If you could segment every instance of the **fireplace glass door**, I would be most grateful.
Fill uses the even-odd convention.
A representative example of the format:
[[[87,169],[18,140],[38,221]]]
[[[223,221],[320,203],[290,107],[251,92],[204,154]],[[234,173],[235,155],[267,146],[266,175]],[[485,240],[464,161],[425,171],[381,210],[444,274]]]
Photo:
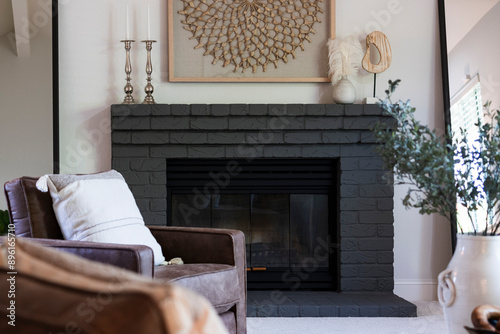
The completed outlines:
[[[312,189],[303,189],[292,182],[281,182],[280,186],[272,187],[272,179],[259,185],[257,178],[248,178],[245,186],[233,178],[233,182],[219,183],[225,187],[205,187],[207,180],[197,185],[191,179],[188,187],[174,187],[180,179],[170,182],[169,192],[169,225],[178,226],[239,229],[244,232],[246,243],[246,256],[249,288],[296,288],[298,280],[301,288],[332,288],[333,276],[331,265],[336,255],[324,256],[327,251],[325,248],[334,233],[331,223],[335,212],[335,194],[330,187],[308,186]]]
[[[287,268],[300,266],[309,258],[314,257],[314,251],[319,245],[317,239],[328,235],[328,194],[232,194],[228,193],[212,196],[204,209],[190,212],[188,208],[193,203],[194,195],[177,194],[172,196],[172,225],[177,226],[209,227],[214,228],[229,228],[243,231],[246,237],[247,255],[247,267],[251,269],[255,268],[263,270],[274,268]],[[323,258],[317,261],[318,266],[328,268],[328,261]]]

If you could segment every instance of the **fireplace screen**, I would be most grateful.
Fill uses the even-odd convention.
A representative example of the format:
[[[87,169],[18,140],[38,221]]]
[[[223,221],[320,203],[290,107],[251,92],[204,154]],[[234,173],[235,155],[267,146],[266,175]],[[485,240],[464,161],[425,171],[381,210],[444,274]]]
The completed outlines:
[[[198,210],[199,214],[187,211],[187,207],[192,205],[195,195],[176,194],[172,196],[172,225],[179,226],[190,226],[220,228],[229,228],[243,231],[246,237],[247,251],[247,268],[285,268],[297,266],[301,266],[307,258],[314,256],[314,251],[319,245],[317,239],[328,235],[328,194],[220,194],[211,197],[205,208]],[[318,265],[328,268],[328,262],[323,257]]]
[[[226,174],[227,178],[214,182],[214,175],[220,176],[225,165],[218,160],[214,169],[213,162],[201,161],[207,165],[197,165],[193,167],[179,166],[176,160],[167,172],[167,184],[169,200],[169,225],[236,229],[244,232],[246,239],[246,250],[249,288],[263,283],[269,287],[275,287],[288,278],[299,277],[303,270],[309,274],[301,287],[311,287],[311,280],[321,282],[321,288],[332,283],[331,264],[335,256],[317,256],[320,249],[322,255],[327,251],[322,248],[334,234],[331,222],[335,213],[334,206],[335,193],[332,188],[333,176],[322,173],[311,173],[310,169],[301,177],[308,176],[306,181],[297,179],[297,170],[290,176],[290,161],[280,162],[286,170],[278,172],[276,168],[279,163],[274,160],[266,162],[272,164],[274,173],[249,172],[256,167],[238,162],[238,173],[234,175]],[[318,174],[322,174],[320,178],[329,178],[325,185],[319,185]],[[212,181],[202,176],[210,168],[207,175],[212,175]],[[264,162],[259,160],[259,171]],[[309,270],[312,265],[314,270]]]

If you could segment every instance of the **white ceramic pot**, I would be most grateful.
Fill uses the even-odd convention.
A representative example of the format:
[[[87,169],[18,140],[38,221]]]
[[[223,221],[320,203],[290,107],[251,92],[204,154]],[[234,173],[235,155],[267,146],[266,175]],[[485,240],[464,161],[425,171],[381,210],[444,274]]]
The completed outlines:
[[[355,99],[355,89],[353,84],[348,80],[346,76],[343,76],[340,80],[335,83],[333,87],[333,98],[336,103],[345,104],[350,104],[354,103]]]
[[[438,278],[438,297],[443,308],[449,334],[466,334],[465,326],[471,326],[471,313],[476,306],[484,304],[500,305],[500,236],[489,236],[457,235],[457,244],[455,252],[446,270],[441,273]]]

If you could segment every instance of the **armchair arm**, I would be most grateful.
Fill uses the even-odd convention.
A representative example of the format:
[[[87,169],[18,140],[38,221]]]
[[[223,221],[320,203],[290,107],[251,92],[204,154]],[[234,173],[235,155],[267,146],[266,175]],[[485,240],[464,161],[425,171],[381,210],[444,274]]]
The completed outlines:
[[[153,252],[150,247],[142,245],[129,245],[105,243],[65,240],[29,238],[45,246],[59,249],[85,258],[91,260],[120,267],[149,277],[153,277]]]
[[[185,263],[211,263],[226,264],[236,266],[246,266],[245,255],[245,237],[243,232],[237,230],[187,227],[182,227],[148,226],[155,238],[162,247],[163,255],[168,259],[175,257],[181,257]]]

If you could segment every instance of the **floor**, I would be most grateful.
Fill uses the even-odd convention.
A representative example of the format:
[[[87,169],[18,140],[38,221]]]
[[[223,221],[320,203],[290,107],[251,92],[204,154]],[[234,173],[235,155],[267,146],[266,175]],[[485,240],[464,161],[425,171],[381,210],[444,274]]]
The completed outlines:
[[[247,326],[248,334],[318,334],[363,334],[367,333],[374,334],[441,334],[448,333],[441,306],[435,301],[417,301],[412,303],[417,306],[417,317],[379,317],[375,318],[371,317],[324,317],[320,318],[314,317],[282,317],[276,318],[251,317],[247,318]]]

